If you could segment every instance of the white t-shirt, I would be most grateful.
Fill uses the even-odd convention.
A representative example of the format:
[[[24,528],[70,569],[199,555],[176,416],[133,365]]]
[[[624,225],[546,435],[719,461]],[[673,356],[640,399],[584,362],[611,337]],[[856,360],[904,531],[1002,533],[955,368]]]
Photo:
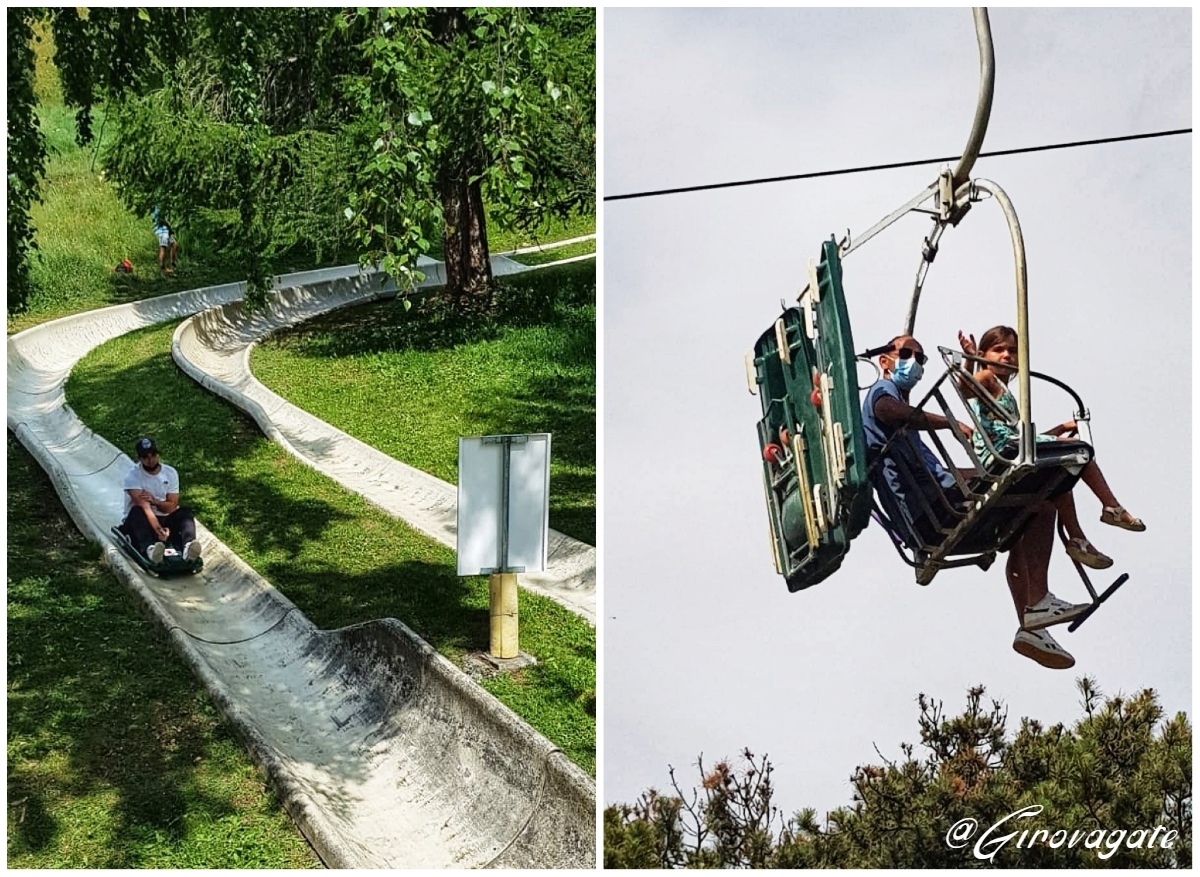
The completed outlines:
[[[160,463],[159,473],[152,475],[147,473],[139,462],[128,471],[123,481],[124,501],[123,517],[127,516],[133,504],[127,491],[134,489],[145,490],[157,500],[162,501],[166,499],[168,494],[177,494],[179,490],[179,480],[177,471],[173,467]]]

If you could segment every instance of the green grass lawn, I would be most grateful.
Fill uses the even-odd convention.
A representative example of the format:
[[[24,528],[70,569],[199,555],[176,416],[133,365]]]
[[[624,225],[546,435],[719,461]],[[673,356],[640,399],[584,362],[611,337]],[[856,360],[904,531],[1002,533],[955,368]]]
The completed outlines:
[[[81,536],[65,513],[43,471],[10,435],[8,439],[7,647],[8,867],[13,868],[261,867],[296,868],[320,865],[206,695],[162,637],[145,621],[124,589],[98,560],[98,549]]]
[[[595,544],[595,262],[587,261],[504,278],[494,318],[462,318],[432,299],[408,312],[396,301],[341,310],[272,337],[252,351],[251,371],[267,386],[295,404],[383,452],[453,484],[457,482],[458,436],[548,432],[552,434],[550,526],[589,544]]]
[[[524,265],[541,265],[577,256],[596,253],[596,240],[592,239],[549,249],[539,252],[525,253],[510,257]]]
[[[161,277],[157,263],[157,245],[149,218],[136,216],[124,208],[112,187],[101,178],[92,147],[81,149],[74,144],[74,113],[60,104],[39,109],[43,130],[53,151],[42,190],[43,202],[33,206],[32,213],[40,249],[30,268],[36,290],[27,313],[8,317],[7,329],[10,334],[57,317],[179,291],[239,279],[223,263],[193,245],[182,231],[179,271],[172,277]],[[135,265],[131,276],[112,270],[125,257]],[[96,110],[95,131],[102,129],[103,108]]]
[[[487,236],[490,250],[493,254],[533,246],[543,246],[556,241],[565,240],[596,233],[595,216],[573,216],[567,220],[556,217],[549,218],[538,228],[530,230],[508,229],[501,228],[489,219]],[[577,252],[594,252],[594,240],[591,250],[583,249]]]
[[[140,434],[154,435],[166,461],[181,471],[182,497],[205,526],[290,599],[319,627],[331,629],[382,617],[397,617],[453,662],[469,651],[487,650],[489,637],[488,590],[486,577],[458,578],[453,551],[408,527],[295,459],[261,435],[253,421],[195,384],[178,370],[168,354],[174,326],[168,323],[123,336],[98,347],[75,367],[66,387],[68,402],[86,424],[121,447],[131,447]],[[539,660],[515,679],[496,678],[481,683],[588,772],[595,767],[595,633],[589,624],[547,598],[521,594],[521,648]]]
[[[38,466],[10,435],[8,466],[8,865],[14,868],[131,867],[308,867],[319,865],[202,688],[99,559],[99,551],[79,534]],[[390,615],[399,617],[453,659],[488,643],[486,583],[456,578],[451,552],[418,536],[292,459],[264,439],[253,423],[205,393],[176,370],[169,357],[170,325],[111,342],[87,359],[69,385],[71,404],[93,428],[126,449],[142,431],[157,435],[169,462],[181,468],[184,495],[203,521],[324,628]],[[44,62],[37,71],[43,129],[55,151],[48,162],[43,203],[33,208],[41,257],[31,266],[39,289],[26,314],[7,320],[9,334],[61,316],[240,278],[180,230],[181,264],[175,277],[160,277],[150,221],[127,212],[88,151],[75,146],[72,113],[62,107],[55,77]],[[550,601],[522,597],[523,648],[538,655],[540,664],[516,678],[491,680],[486,686],[594,774],[595,636],[591,628]],[[491,235],[494,251],[595,231],[590,219],[534,235]],[[123,257],[135,263],[132,277],[112,272]],[[94,129],[103,139],[103,109],[96,110]],[[297,262],[280,270],[315,267]]]

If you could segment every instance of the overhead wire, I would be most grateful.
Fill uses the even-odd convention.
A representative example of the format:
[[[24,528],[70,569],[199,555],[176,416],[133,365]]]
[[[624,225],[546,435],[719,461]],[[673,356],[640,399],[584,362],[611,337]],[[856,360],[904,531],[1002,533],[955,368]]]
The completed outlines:
[[[607,196],[602,197],[607,202],[737,187],[860,173],[958,161],[961,156],[951,156],[813,172],[773,177],[647,191]],[[1091,146],[1190,134],[1192,128],[1185,128],[1148,133],[1044,145],[986,152],[980,152],[979,157],[994,157]]]

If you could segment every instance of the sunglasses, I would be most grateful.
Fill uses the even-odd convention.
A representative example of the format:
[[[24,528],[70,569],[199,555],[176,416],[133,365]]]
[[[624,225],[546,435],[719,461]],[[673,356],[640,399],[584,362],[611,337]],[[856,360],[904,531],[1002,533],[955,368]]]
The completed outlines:
[[[924,366],[928,360],[927,356],[922,352],[918,352],[908,348],[902,348],[894,352],[898,359],[905,360],[915,356],[919,365]]]

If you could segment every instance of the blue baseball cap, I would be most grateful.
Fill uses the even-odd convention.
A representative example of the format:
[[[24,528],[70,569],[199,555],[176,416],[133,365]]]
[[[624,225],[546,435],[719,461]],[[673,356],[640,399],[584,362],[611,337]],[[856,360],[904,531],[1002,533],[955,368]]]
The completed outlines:
[[[143,437],[137,441],[135,448],[136,456],[140,459],[152,453],[157,454],[158,450],[153,439],[149,437]]]

